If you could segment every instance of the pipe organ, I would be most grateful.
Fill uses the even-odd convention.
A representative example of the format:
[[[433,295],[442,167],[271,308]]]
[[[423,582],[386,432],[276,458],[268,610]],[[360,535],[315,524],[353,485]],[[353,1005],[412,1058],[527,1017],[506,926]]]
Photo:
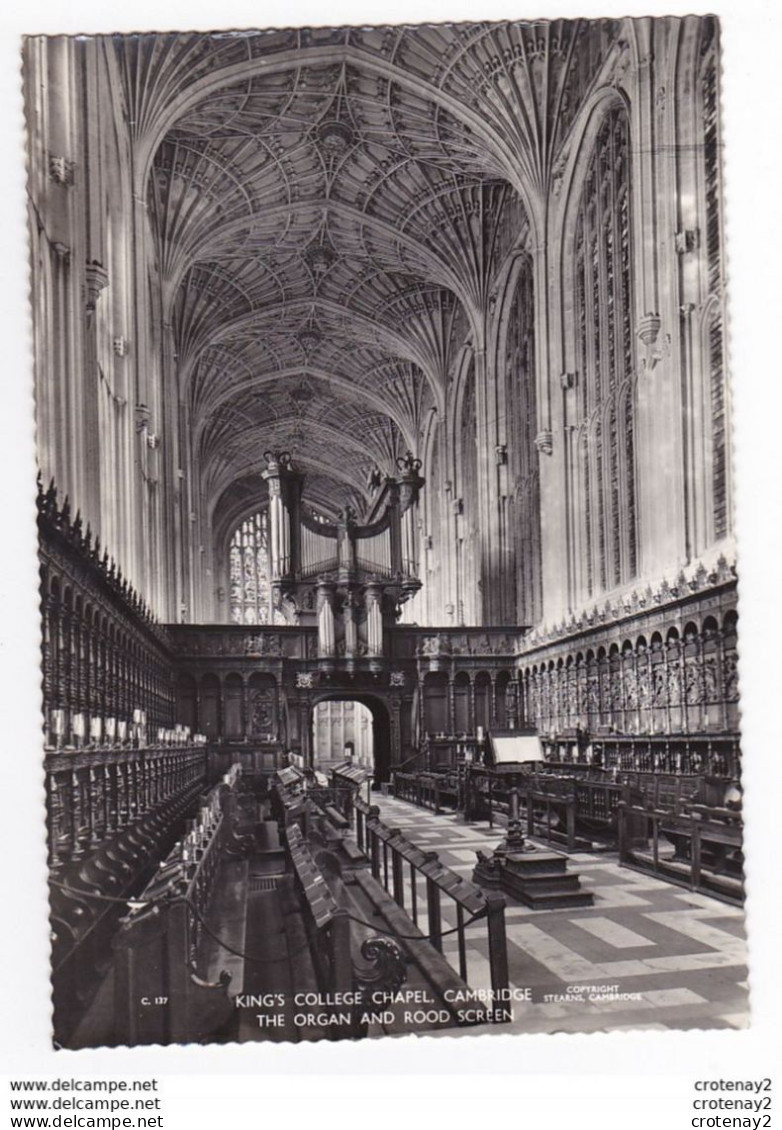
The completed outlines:
[[[308,526],[301,524],[301,577],[311,577],[316,576],[320,573],[334,569],[338,563],[337,543],[336,538],[320,533]]]
[[[393,574],[391,536],[391,530],[387,528],[378,533],[370,534],[356,542],[356,565],[360,568],[374,574],[390,578]],[[406,560],[403,553],[402,560],[402,570],[409,575],[414,575],[414,571],[407,567],[414,562],[410,559]],[[406,523],[407,514],[402,517],[403,529]]]
[[[304,477],[294,466],[289,452],[267,452],[264,476],[269,488],[269,520],[272,592],[274,603],[291,623],[318,627],[318,660],[326,670],[337,664],[350,666],[365,658],[371,667],[382,662],[385,628],[394,623],[401,605],[421,587],[418,575],[418,498],[424,482],[419,473],[421,464],[410,452],[397,461],[397,474],[386,479],[369,521],[362,524],[351,507],[344,508],[335,522],[326,521],[310,512],[302,498]]]
[[[264,456],[267,462],[267,469],[263,473],[269,492],[269,529],[271,576],[273,581],[279,582],[290,572],[292,561],[292,535],[298,508],[298,497],[294,475],[290,474],[291,458],[288,453],[275,454],[267,451]]]

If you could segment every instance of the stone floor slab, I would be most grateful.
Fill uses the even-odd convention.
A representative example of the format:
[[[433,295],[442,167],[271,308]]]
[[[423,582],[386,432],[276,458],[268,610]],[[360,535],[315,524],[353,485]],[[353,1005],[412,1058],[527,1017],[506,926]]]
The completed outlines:
[[[482,1025],[470,1032],[592,1032],[744,1027],[747,1022],[746,948],[743,937],[743,910],[698,893],[689,892],[656,877],[619,866],[615,852],[579,852],[569,857],[585,888],[595,895],[594,907],[575,910],[533,911],[508,898],[506,918],[510,981],[514,986],[532,989],[535,1004],[516,1008],[513,1025]],[[382,801],[382,819],[422,846],[437,852],[443,864],[470,880],[476,850],[491,851],[505,835],[501,826],[464,825],[454,813],[435,814],[389,797]],[[485,921],[470,925],[466,941],[470,984],[488,988],[490,979]],[[564,994],[569,985],[617,985],[620,994],[640,994],[640,999],[574,1003],[542,1000],[545,995]],[[455,934],[443,938],[443,953],[458,966],[458,942]],[[454,904],[447,897],[442,900],[444,930],[455,924]],[[425,925],[424,883],[418,883],[419,924]]]

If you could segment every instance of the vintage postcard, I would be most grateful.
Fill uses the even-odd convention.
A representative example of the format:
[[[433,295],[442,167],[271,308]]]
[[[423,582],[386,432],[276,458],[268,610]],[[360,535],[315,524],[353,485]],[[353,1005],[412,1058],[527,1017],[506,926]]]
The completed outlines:
[[[51,930],[52,1037],[56,1048],[87,1048],[746,1027],[748,1007],[730,387],[727,358],[719,19],[691,16],[27,37],[23,43],[40,551],[43,729]]]

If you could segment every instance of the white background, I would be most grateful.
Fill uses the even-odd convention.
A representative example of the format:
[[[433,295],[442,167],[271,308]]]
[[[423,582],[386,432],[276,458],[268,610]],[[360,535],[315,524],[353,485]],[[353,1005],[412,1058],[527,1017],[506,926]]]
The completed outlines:
[[[692,1082],[700,1078],[755,1078],[774,1074],[780,1061],[782,953],[780,860],[782,856],[780,621],[780,448],[782,298],[778,281],[782,200],[782,17],[778,5],[754,0],[697,9],[718,13],[723,23],[725,176],[740,568],[740,663],[746,796],[753,1027],[745,1032],[667,1033],[389,1040],[348,1044],[60,1052],[51,1051],[39,710],[38,611],[34,510],[34,429],[27,301],[28,284],[20,52],[22,34],[200,29],[518,18],[684,14],[685,10],[607,0],[576,3],[539,0],[532,7],[495,0],[474,7],[461,0],[365,0],[292,0],[264,4],[225,0],[137,0],[121,8],[79,0],[71,5],[19,0],[0,15],[0,202],[0,343],[0,480],[2,484],[0,584],[0,1072],[14,1077],[155,1075],[163,1079],[164,1129],[299,1118],[318,1126],[324,1117],[389,1124],[487,1123],[617,1127],[691,1126]],[[772,1124],[782,1126],[782,1094],[778,1094]],[[345,1108],[348,1095],[362,1103]]]

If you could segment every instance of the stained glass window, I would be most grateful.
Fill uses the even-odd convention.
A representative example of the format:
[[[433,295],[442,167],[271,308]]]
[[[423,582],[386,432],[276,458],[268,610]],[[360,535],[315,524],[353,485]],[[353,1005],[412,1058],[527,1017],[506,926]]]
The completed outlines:
[[[264,624],[272,622],[269,556],[267,525],[267,515],[264,510],[243,521],[236,530],[230,544],[230,590],[231,622],[241,624]]]

